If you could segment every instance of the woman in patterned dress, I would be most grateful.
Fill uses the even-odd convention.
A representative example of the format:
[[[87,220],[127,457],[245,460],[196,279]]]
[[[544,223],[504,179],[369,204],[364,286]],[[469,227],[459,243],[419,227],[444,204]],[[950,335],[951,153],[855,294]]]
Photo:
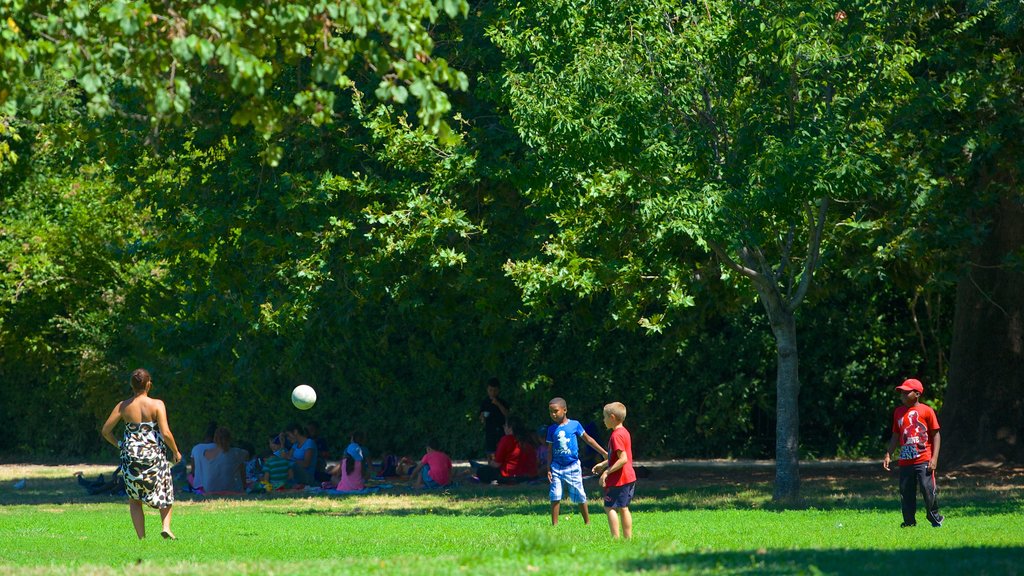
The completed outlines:
[[[151,376],[146,370],[141,368],[134,371],[131,377],[132,397],[117,404],[103,426],[102,434],[107,441],[120,449],[121,472],[129,499],[130,515],[139,539],[145,538],[145,525],[142,504],[159,509],[162,521],[162,536],[167,539],[176,539],[171,529],[171,510],[174,498],[170,467],[164,452],[165,444],[175,464],[182,459],[169,426],[164,402],[148,397],[152,385]],[[120,443],[114,438],[113,429],[120,420],[125,423],[124,437]]]

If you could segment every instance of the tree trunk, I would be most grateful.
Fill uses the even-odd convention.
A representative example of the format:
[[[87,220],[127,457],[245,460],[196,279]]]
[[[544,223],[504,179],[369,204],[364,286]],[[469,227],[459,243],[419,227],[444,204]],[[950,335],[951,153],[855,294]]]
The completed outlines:
[[[988,238],[977,250],[958,285],[948,385],[941,412],[942,444],[939,465],[955,466],[980,461],[1024,463],[1024,270],[1007,266],[1007,255],[1016,254],[1018,259],[1024,254],[1024,207],[1020,200],[1004,195],[998,207]]]
[[[759,289],[760,296],[767,312],[774,336],[777,350],[776,447],[776,472],[773,499],[776,503],[794,504],[799,501],[800,478],[799,473],[799,409],[798,402],[800,386],[798,352],[795,317],[776,290],[766,287]]]

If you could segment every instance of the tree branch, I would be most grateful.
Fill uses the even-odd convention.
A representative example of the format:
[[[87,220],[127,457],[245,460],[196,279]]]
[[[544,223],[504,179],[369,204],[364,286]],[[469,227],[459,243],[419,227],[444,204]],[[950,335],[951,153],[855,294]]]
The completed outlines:
[[[788,304],[790,311],[795,310],[805,296],[809,288],[813,273],[816,268],[819,257],[821,240],[827,213],[829,198],[824,196],[820,201],[816,224],[813,218],[813,213],[808,206],[809,222],[812,226],[810,236],[808,240],[808,254],[803,273],[795,295]]]
[[[790,269],[790,261],[795,234],[793,226],[789,226],[785,241],[782,246],[779,268],[776,274],[776,278],[780,278],[785,277]],[[787,286],[787,296],[791,295],[792,289],[794,282],[790,281]]]
[[[755,281],[759,281],[763,278],[761,274],[751,268],[742,265],[735,261],[726,251],[722,246],[712,241],[708,241],[708,245],[718,257],[728,268],[745,276]]]

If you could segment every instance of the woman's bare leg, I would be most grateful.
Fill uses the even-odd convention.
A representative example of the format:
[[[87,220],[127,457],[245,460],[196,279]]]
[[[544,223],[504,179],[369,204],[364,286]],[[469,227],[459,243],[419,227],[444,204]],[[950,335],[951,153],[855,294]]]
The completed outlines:
[[[142,502],[138,500],[129,500],[130,513],[133,524],[139,539],[143,539],[145,536],[145,522]]]
[[[168,506],[168,507],[160,509],[160,512],[162,524],[162,534],[166,538],[175,538],[171,529],[172,506]]]

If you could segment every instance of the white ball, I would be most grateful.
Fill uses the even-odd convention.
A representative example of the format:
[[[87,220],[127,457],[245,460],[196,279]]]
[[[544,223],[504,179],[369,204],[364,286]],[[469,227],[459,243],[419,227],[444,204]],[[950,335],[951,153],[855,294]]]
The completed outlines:
[[[314,388],[304,384],[294,388],[291,396],[292,402],[299,410],[308,410],[316,403],[316,394]]]

